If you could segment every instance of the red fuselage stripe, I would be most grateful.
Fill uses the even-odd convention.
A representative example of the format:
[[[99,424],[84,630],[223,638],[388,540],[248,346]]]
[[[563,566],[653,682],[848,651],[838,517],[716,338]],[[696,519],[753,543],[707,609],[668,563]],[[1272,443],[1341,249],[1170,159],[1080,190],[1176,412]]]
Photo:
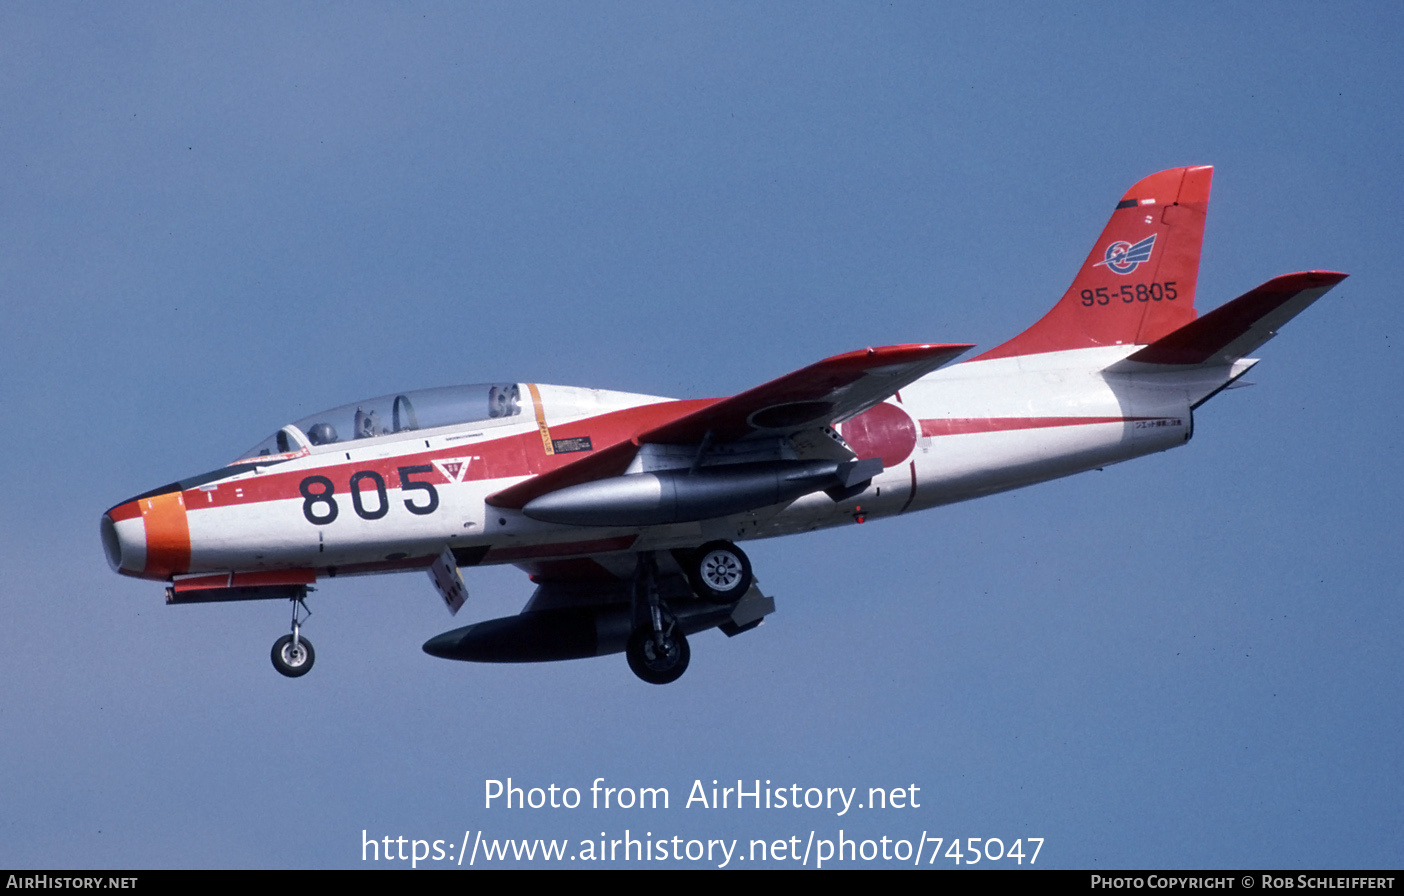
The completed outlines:
[[[1041,428],[1127,422],[1149,418],[1108,416],[1104,417],[1039,417],[997,418],[950,418],[924,419],[920,421],[923,436],[940,436],[1011,431]]]
[[[559,425],[552,432],[563,438],[587,436],[594,442],[594,451],[581,455],[545,455],[540,432],[532,431],[475,443],[427,450],[399,457],[345,461],[343,455],[328,453],[326,466],[285,472],[271,469],[266,473],[189,490],[182,505],[158,516],[157,525],[162,537],[157,558],[163,566],[181,566],[188,561],[188,528],[185,524],[185,511],[290,499],[305,499],[300,486],[310,476],[327,476],[337,495],[349,494],[351,475],[368,470],[379,474],[387,489],[402,488],[398,468],[469,458],[459,482],[499,479],[543,474],[591,456],[665,420],[694,409],[705,402],[667,402]],[[1105,417],[1023,417],[1015,418],[945,418],[920,420],[922,436],[941,436],[1067,426],[1125,422],[1141,418]],[[442,486],[453,484],[435,464],[432,470],[415,474],[415,480]],[[375,491],[374,478],[362,476],[357,483],[362,493]],[[568,475],[560,484],[548,477],[556,488],[570,483]],[[145,498],[141,503],[143,516],[148,514]],[[312,489],[320,494],[321,485]]]

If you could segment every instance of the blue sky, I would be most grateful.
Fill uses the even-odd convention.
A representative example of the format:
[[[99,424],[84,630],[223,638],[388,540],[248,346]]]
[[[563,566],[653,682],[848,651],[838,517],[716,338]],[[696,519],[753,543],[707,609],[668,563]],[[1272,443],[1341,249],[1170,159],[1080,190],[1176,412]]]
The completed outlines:
[[[1399,574],[1400,308],[1383,269],[1399,255],[1402,14],[1391,4],[1241,6],[956,6],[888,4],[7,5],[0,9],[0,376],[12,425],[0,655],[0,865],[45,867],[359,867],[363,834],[459,842],[465,829],[493,837],[794,837],[1045,837],[1039,867],[1398,867],[1403,805]],[[160,586],[113,576],[99,549],[97,516],[130,494],[225,463],[287,421],[367,395],[463,382],[517,379],[693,397],[730,394],[842,350],[915,340],[996,344],[1034,321],[1060,296],[1124,189],[1151,171],[1187,164],[1216,165],[1197,303],[1205,311],[1279,273],[1316,267],[1353,275],[1261,350],[1253,388],[1225,393],[1200,410],[1189,446],[1127,465],[899,520],[746,546],[779,611],[746,637],[696,636],[688,675],[663,689],[637,682],[620,657],[512,668],[452,663],[425,656],[419,645],[448,627],[519,610],[531,587],[515,568],[470,571],[471,606],[452,621],[422,574],[329,582],[311,600],[318,667],[305,680],[282,680],[266,657],[288,614],[277,602],[166,608]],[[919,809],[831,813],[682,809],[693,780],[830,787],[921,787]],[[668,787],[670,810],[485,810],[485,779],[525,785]]]

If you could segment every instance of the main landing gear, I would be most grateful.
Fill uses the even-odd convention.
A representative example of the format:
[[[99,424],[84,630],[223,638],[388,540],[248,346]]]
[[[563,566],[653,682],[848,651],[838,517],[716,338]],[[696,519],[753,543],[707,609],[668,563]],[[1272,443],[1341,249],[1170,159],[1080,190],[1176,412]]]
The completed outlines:
[[[725,541],[714,541],[704,545],[693,554],[687,570],[690,581],[697,596],[712,603],[727,605],[734,603],[746,594],[754,581],[749,559],[736,545]]]
[[[315,661],[315,652],[310,641],[300,636],[301,623],[312,614],[304,603],[305,593],[291,598],[293,604],[291,628],[291,634],[282,636],[274,643],[271,653],[272,664],[280,674],[292,678],[303,676],[310,671]],[[303,614],[300,619],[299,609]]]
[[[653,684],[669,684],[682,676],[690,661],[690,649],[683,629],[659,594],[657,560],[653,552],[644,552],[639,555],[632,587],[632,610],[633,628],[626,645],[626,657],[631,670],[643,681]],[[729,542],[717,541],[706,544],[692,554],[685,567],[696,596],[712,603],[725,605],[734,603],[747,593],[754,582],[749,560],[741,550]]]
[[[643,681],[653,684],[666,684],[675,681],[685,672],[690,660],[690,649],[683,631],[660,597],[657,584],[657,560],[652,552],[639,553],[632,589],[632,617],[635,625],[626,645],[626,657],[631,670]]]
[[[680,678],[690,662],[690,647],[684,634],[672,616],[661,617],[657,628],[647,624],[637,627],[630,636],[626,648],[626,657],[631,670],[643,681],[653,684],[668,684]]]

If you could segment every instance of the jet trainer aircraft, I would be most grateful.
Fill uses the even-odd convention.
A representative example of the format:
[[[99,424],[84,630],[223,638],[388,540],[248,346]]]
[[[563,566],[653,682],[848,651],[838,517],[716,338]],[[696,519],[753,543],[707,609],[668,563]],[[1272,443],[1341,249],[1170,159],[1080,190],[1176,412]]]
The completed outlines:
[[[319,580],[366,573],[424,569],[454,613],[467,596],[459,568],[510,562],[527,571],[537,590],[520,613],[441,633],[423,646],[436,657],[491,662],[546,661],[625,652],[630,668],[646,682],[676,681],[690,662],[687,635],[717,626],[730,637],[755,627],[774,609],[737,542],[893,516],[1050,480],[1182,445],[1193,433],[1193,411],[1258,363],[1246,356],[1347,275],[1316,270],[1279,276],[1201,317],[1193,305],[1212,169],[1205,166],[1166,170],[1141,180],[1124,195],[1067,293],[1040,321],[1009,341],[959,364],[944,367],[972,345],[914,344],[865,349],[832,357],[729,398],[684,400],[590,389],[507,382],[403,392],[352,403],[288,424],[223,468],[155,489],[111,507],[101,518],[101,538],[110,565],[120,574],[165,581],[168,603],[275,598],[292,600],[292,631],[275,642],[271,661],[287,677],[309,672],[315,653],[301,631],[307,592]]]

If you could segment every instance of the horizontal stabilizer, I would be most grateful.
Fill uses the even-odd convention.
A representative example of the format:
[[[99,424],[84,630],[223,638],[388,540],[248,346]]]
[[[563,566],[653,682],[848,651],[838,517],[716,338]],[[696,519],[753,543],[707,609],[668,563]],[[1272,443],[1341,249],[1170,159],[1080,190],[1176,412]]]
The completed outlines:
[[[1279,276],[1168,334],[1134,353],[1111,369],[1115,370],[1131,361],[1146,364],[1189,366],[1211,366],[1226,365],[1246,356],[1274,336],[1279,328],[1348,276],[1342,272],[1310,271]]]

